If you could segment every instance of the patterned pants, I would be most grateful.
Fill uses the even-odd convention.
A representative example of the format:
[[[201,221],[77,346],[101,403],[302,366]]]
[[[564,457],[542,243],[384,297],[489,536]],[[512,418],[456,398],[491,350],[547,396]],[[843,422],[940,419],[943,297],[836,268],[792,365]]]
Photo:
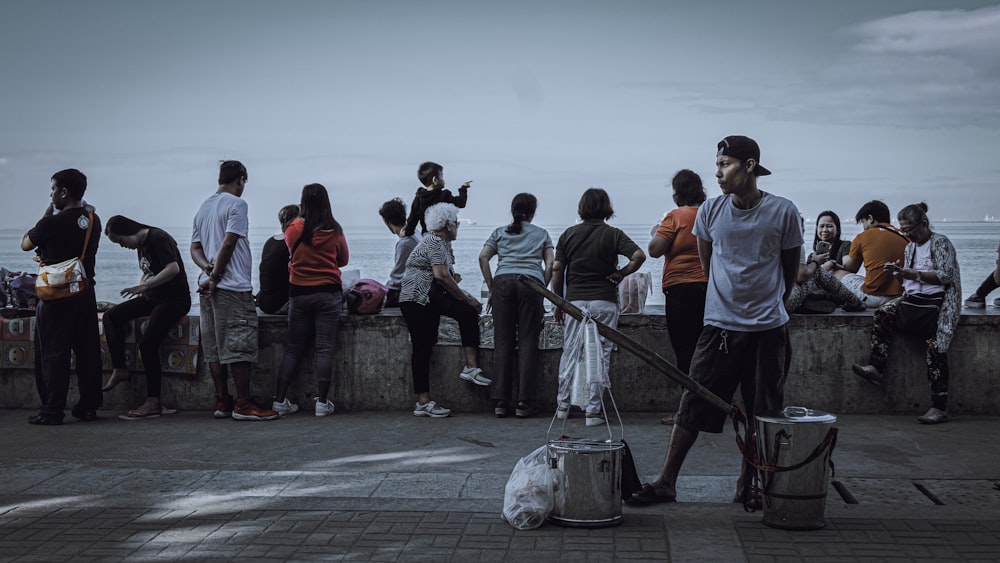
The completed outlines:
[[[887,362],[888,350],[892,337],[899,328],[898,313],[902,298],[894,298],[874,311],[874,326],[871,339],[871,351],[869,363],[883,373]],[[936,338],[926,339],[927,348],[926,355],[927,372],[932,394],[932,402],[934,407],[946,411],[949,375],[947,359],[947,352],[938,352]]]

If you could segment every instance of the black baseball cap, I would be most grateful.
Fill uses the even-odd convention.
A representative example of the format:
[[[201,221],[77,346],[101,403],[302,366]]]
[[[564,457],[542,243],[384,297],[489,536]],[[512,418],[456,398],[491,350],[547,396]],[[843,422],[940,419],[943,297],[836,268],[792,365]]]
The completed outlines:
[[[760,164],[760,150],[757,142],[751,138],[740,135],[725,136],[717,145],[717,156],[725,155],[734,157],[744,161],[752,158],[757,164],[755,169],[758,176],[765,176],[772,173]]]

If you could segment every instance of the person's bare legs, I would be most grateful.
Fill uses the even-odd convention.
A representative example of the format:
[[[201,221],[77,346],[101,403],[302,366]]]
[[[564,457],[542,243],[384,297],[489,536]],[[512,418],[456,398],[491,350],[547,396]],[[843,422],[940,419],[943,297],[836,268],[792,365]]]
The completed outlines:
[[[470,346],[463,346],[463,350],[465,357],[465,363],[466,367],[474,368],[479,367],[478,360],[478,348]]]
[[[216,395],[219,399],[224,399],[229,396],[230,396],[228,386],[228,370],[218,362],[209,362],[209,369],[214,385],[215,385]]]
[[[122,368],[114,368],[106,384],[102,387],[102,391],[106,392],[111,390],[118,385],[118,384],[131,379],[131,375],[128,369]]]
[[[238,400],[250,398],[250,380],[251,366],[250,362],[241,361],[228,364],[229,371],[233,378]]]
[[[675,423],[672,430],[663,467],[659,476],[651,485],[658,496],[676,498],[676,483],[679,473],[689,451],[696,441],[700,432],[687,429]]]

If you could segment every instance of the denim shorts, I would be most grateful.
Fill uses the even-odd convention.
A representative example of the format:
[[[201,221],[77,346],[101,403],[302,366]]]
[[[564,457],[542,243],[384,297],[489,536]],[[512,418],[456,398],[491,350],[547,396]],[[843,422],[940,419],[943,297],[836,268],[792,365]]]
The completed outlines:
[[[258,354],[258,318],[252,292],[239,292],[217,289],[210,298],[200,298],[200,320],[202,352],[206,362],[226,364],[241,362],[256,362]]]

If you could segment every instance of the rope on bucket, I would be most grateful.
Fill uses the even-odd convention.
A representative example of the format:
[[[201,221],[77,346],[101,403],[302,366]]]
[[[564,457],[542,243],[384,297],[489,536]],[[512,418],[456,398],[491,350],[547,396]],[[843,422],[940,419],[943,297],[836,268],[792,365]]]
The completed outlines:
[[[809,464],[829,450],[828,464],[831,469],[831,477],[835,476],[835,468],[832,458],[832,453],[836,444],[838,431],[837,427],[831,427],[824,438],[805,459],[790,466],[777,466],[782,441],[791,437],[783,430],[779,430],[774,439],[773,454],[766,464],[760,458],[759,438],[756,431],[751,431],[746,415],[735,405],[730,415],[732,419],[738,447],[743,457],[744,462],[755,469],[750,480],[744,484],[744,489],[742,493],[744,509],[748,512],[754,512],[761,504],[761,494],[769,497],[787,499],[812,500],[825,497],[825,493],[814,495],[784,495],[772,492],[769,485],[765,488],[760,487],[761,473],[779,473],[797,470]],[[739,425],[741,421],[745,426],[745,431],[741,432]],[[745,435],[746,439],[741,438],[741,434]]]

